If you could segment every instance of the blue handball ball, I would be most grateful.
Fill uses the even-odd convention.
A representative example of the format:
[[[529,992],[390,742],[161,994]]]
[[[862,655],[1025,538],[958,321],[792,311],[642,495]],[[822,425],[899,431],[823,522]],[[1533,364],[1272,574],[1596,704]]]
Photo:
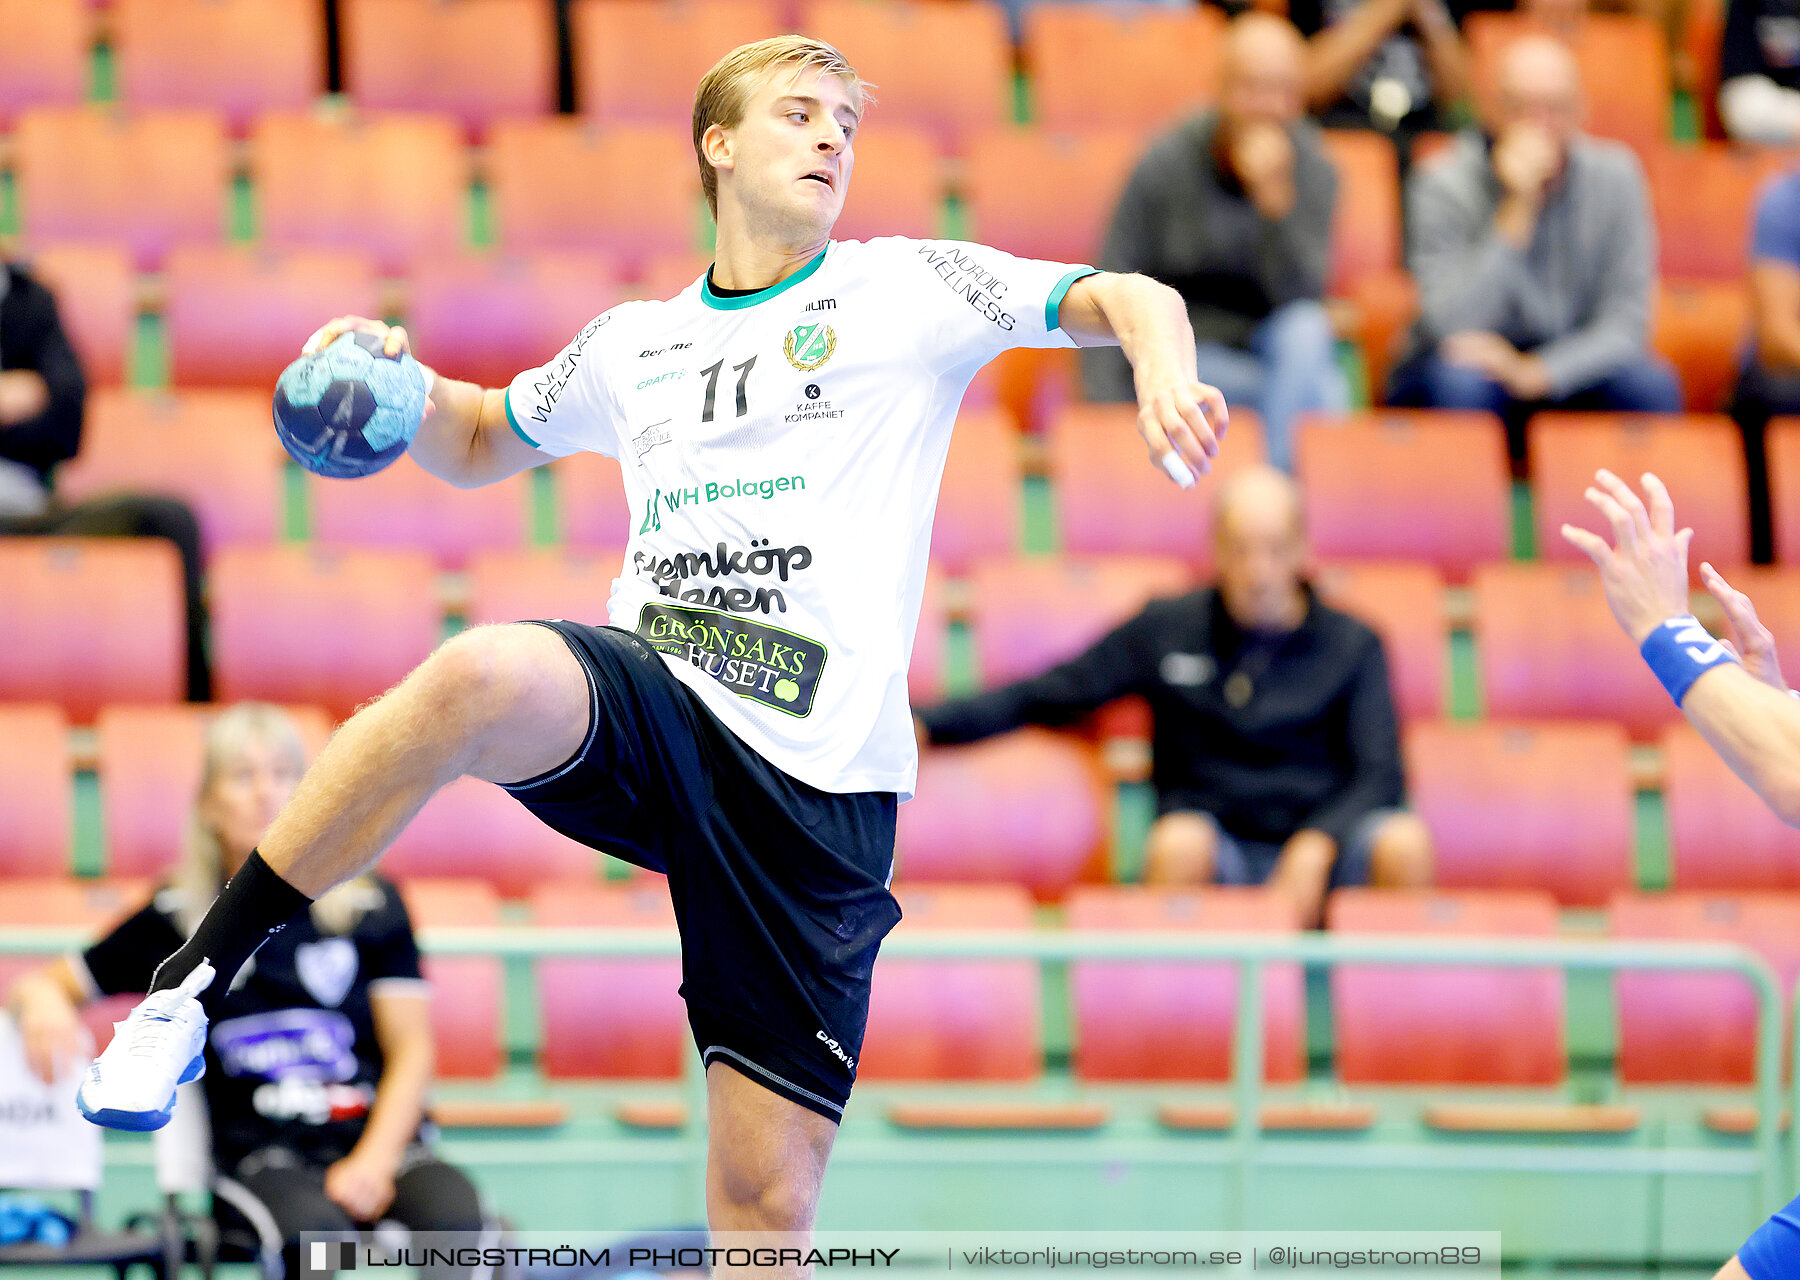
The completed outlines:
[[[351,332],[340,335],[330,346],[296,360],[280,375],[272,411],[278,436],[289,454],[310,472],[331,478],[357,478],[382,470],[404,453],[420,425],[428,392],[422,368],[409,353],[390,358],[384,352],[383,339],[369,333]]]

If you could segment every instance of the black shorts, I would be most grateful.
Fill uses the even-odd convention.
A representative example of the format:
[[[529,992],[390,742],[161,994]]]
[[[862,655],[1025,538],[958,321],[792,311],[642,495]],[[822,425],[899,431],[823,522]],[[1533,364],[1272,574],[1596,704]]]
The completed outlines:
[[[561,634],[587,673],[593,706],[588,740],[564,766],[506,788],[543,822],[573,839],[666,875],[682,940],[684,998],[698,1049],[707,1065],[719,1060],[796,1103],[838,1121],[850,1094],[866,1025],[871,971],[881,940],[901,918],[888,886],[893,864],[896,798],[892,793],[839,794],[820,791],[784,773],[743,743],[636,637],[621,630],[556,620],[540,623]]]

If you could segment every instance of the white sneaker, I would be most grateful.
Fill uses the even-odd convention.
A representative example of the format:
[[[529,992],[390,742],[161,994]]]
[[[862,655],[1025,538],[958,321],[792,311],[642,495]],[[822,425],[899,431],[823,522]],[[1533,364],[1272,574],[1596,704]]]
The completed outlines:
[[[77,1093],[78,1110],[93,1123],[109,1128],[138,1131],[158,1130],[168,1123],[174,1107],[177,1085],[199,1078],[204,1072],[204,1051],[207,1017],[196,997],[212,983],[215,971],[204,959],[177,988],[153,993],[135,1007],[125,1021],[115,1024],[115,1037],[90,1068]]]

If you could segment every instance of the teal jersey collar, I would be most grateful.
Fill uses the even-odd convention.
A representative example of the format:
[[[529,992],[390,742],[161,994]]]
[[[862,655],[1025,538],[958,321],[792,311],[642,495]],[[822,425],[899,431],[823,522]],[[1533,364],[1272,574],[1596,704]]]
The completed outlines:
[[[735,310],[747,308],[771,299],[809,278],[821,267],[832,246],[829,244],[797,272],[767,288],[739,296],[723,297],[714,292],[711,282],[711,267],[703,278],[701,296],[705,306],[720,310]]]

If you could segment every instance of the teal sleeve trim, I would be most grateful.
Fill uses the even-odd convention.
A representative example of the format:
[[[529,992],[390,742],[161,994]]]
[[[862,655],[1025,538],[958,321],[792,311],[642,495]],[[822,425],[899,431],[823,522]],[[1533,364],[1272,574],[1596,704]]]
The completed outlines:
[[[1070,288],[1078,281],[1094,274],[1099,274],[1098,269],[1088,266],[1080,266],[1072,270],[1062,278],[1050,294],[1047,300],[1045,310],[1045,326],[1047,332],[1054,332],[1061,327],[1058,313],[1062,302]]]
[[[514,433],[522,440],[533,448],[543,448],[538,441],[532,439],[520,426],[514,414],[510,404],[510,389],[503,394],[503,402],[508,423]]]

